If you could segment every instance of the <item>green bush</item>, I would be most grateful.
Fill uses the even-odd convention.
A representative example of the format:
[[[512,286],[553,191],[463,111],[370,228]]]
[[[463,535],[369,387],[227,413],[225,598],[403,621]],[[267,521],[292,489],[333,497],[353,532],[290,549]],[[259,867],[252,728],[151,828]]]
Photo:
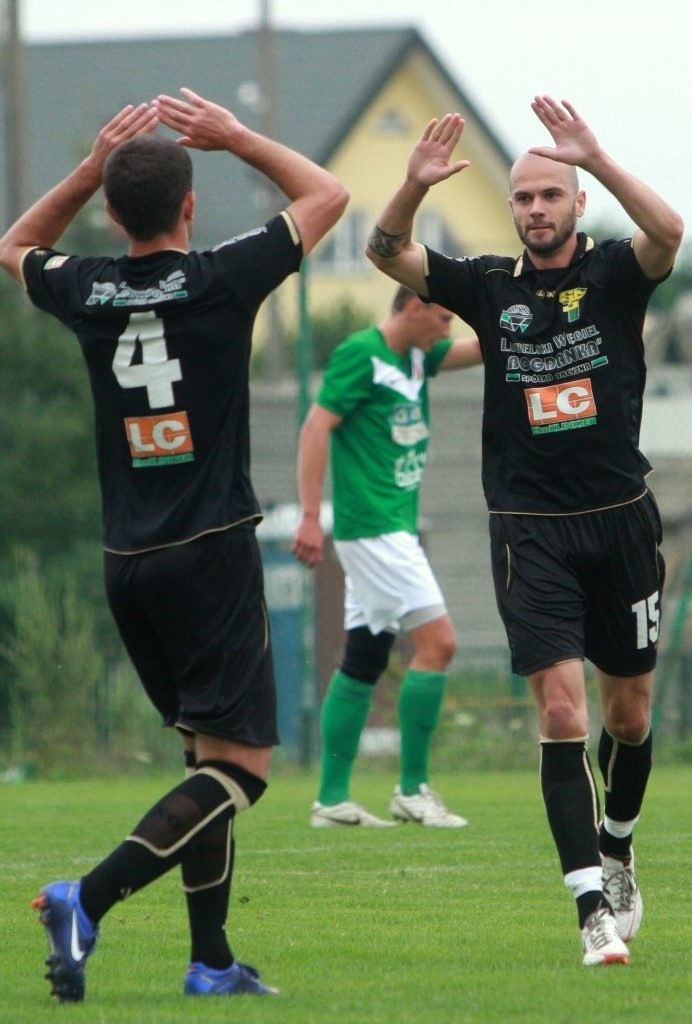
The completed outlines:
[[[3,584],[0,596],[8,625],[0,651],[5,665],[9,718],[8,755],[12,764],[33,766],[38,772],[68,770],[77,763],[81,768],[92,759],[96,748],[95,715],[96,684],[103,670],[103,658],[94,642],[94,617],[90,605],[81,597],[74,577],[67,576],[61,586],[49,586],[34,557],[27,554],[16,557],[14,571]]]

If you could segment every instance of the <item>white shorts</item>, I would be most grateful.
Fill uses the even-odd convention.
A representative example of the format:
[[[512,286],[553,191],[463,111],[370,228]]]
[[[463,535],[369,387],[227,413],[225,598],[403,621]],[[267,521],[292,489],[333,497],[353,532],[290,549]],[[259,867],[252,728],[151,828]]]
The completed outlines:
[[[425,553],[417,537],[403,530],[375,537],[344,541],[335,541],[335,549],[345,574],[345,630],[366,625],[372,633],[406,631],[446,615],[446,605]]]

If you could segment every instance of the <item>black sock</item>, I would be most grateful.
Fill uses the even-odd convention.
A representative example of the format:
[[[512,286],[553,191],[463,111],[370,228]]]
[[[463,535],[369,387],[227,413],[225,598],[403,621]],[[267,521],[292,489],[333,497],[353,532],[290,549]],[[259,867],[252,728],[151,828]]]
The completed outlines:
[[[631,835],[626,837],[616,837],[607,832],[604,825],[601,824],[599,835],[599,850],[605,856],[616,858],[623,861],[628,861],[632,855],[631,839]]]
[[[549,823],[558,852],[563,874],[600,864],[597,829],[599,812],[598,797],[584,740],[541,742],[541,785]]]
[[[579,927],[583,928],[589,916],[600,908],[604,907],[612,912],[612,909],[608,901],[601,892],[593,891],[589,891],[576,898],[577,910],[579,922]]]
[[[611,821],[622,822],[633,821],[639,816],[652,764],[652,734],[650,730],[645,740],[639,745],[624,744],[615,739],[603,727],[599,742],[598,759],[605,786],[604,813]],[[599,847],[602,853],[625,859],[631,854],[631,837],[614,837],[601,826],[599,837]]]
[[[207,826],[189,846],[182,864],[182,878],[185,891],[191,940],[190,962],[200,962],[213,969],[224,969],[230,967],[234,959],[226,934],[225,928],[231,887],[235,849],[231,821]]]
[[[87,915],[95,925],[115,903],[142,888],[171,869],[183,859],[187,845],[195,836],[197,828],[205,822],[220,824],[229,822],[237,810],[224,783],[208,774],[197,772],[176,787],[151,808],[127,839],[81,880],[80,900]]]

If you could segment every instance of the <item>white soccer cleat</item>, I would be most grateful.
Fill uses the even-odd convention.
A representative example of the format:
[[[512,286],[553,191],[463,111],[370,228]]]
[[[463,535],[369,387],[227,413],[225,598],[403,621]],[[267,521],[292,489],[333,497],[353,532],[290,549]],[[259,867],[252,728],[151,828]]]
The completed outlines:
[[[629,964],[629,950],[619,935],[615,919],[608,909],[602,906],[588,917],[581,931],[583,954],[583,965],[588,966],[594,966],[614,964]]]
[[[411,821],[424,826],[435,827],[460,828],[469,824],[466,819],[449,811],[439,796],[427,784],[423,783],[419,787],[418,793],[410,795],[403,795],[399,786],[396,787],[390,803],[390,811],[394,817],[403,821]]]
[[[381,819],[365,810],[362,806],[352,801],[343,801],[334,805],[323,805],[316,800],[311,807],[310,824],[312,828],[323,828],[341,826],[357,826],[369,828],[386,828],[395,826],[394,822]]]
[[[634,853],[626,861],[601,854],[602,868],[602,886],[604,895],[612,907],[619,936],[625,942],[629,942],[636,934],[643,918],[643,900],[634,875]]]

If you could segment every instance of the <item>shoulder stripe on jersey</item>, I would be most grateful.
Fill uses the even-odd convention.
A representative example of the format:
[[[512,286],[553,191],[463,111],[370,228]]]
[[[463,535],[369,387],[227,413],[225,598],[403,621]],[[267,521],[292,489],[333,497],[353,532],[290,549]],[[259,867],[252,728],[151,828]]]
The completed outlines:
[[[286,223],[292,240],[295,246],[301,243],[301,239],[297,228],[290,214],[285,210],[281,211],[281,215],[284,219]]]
[[[419,243],[418,244],[422,254],[423,268],[423,273],[424,279],[428,277],[430,272],[427,248],[423,244]]]

